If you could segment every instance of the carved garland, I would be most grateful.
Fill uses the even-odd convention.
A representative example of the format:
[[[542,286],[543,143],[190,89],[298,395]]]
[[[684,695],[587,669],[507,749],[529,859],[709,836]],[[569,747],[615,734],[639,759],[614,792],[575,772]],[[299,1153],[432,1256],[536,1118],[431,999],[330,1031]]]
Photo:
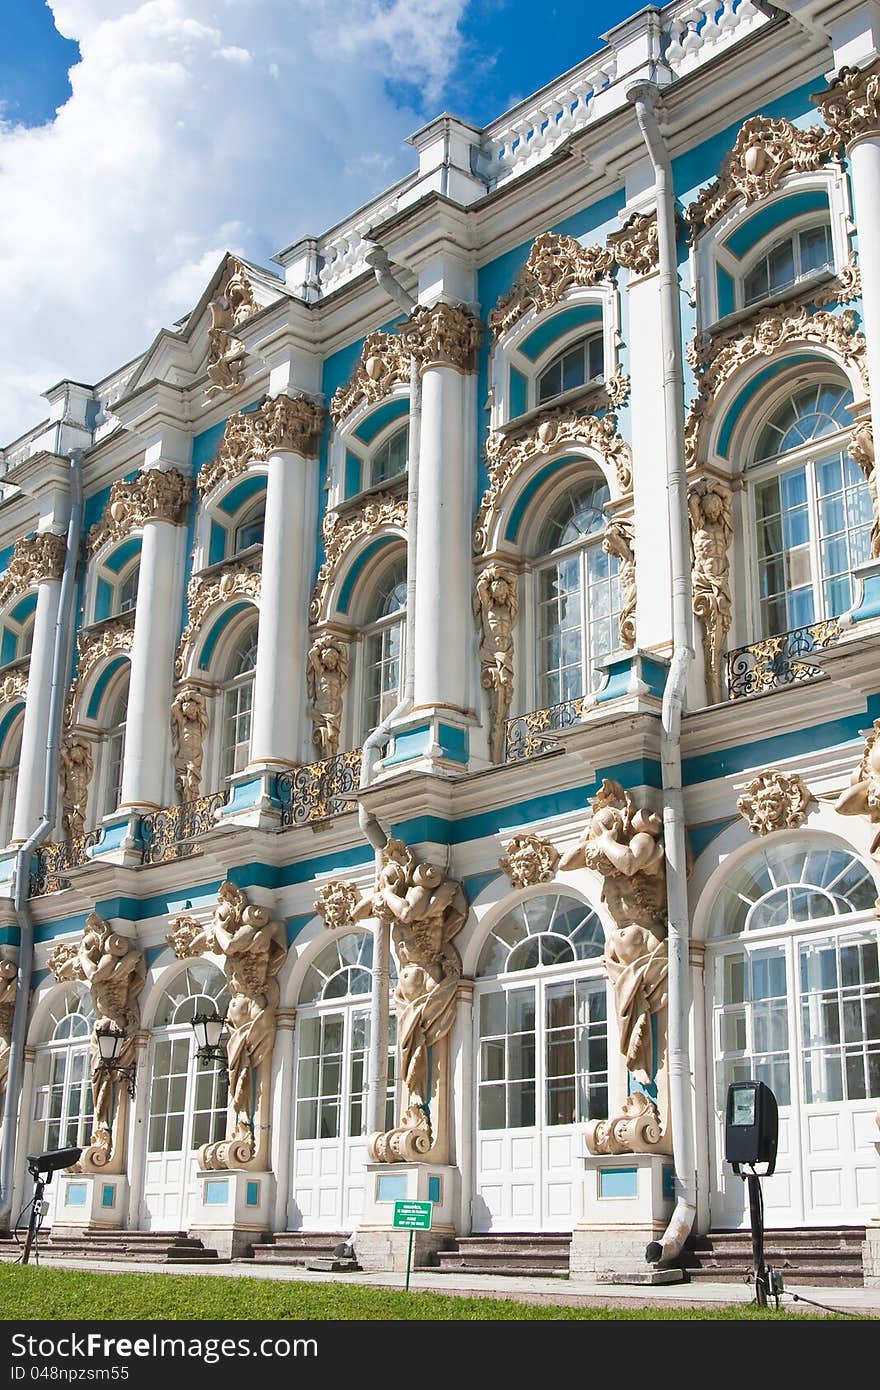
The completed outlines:
[[[533,243],[527,259],[510,291],[500,299],[488,318],[490,331],[496,340],[532,309],[540,313],[558,303],[571,286],[590,286],[609,279],[615,258],[611,251],[597,245],[584,247],[575,238],[548,232],[538,236]]]
[[[405,498],[397,498],[383,493],[370,499],[357,513],[342,520],[337,512],[328,512],[322,524],[325,559],[319,571],[310,604],[310,620],[317,623],[323,614],[332,584],[341,564],[352,545],[386,526],[406,527],[407,503]]]
[[[810,314],[805,306],[764,310],[753,322],[751,331],[724,343],[700,376],[699,394],[691,405],[685,429],[686,464],[689,468],[698,464],[697,443],[704,416],[720,391],[744,365],[758,358],[771,356],[781,348],[799,342],[831,348],[846,364],[856,364],[866,393],[868,388],[865,337],[855,331],[856,317],[852,309],[836,315],[821,311]]]
[[[77,638],[78,656],[76,675],[71,685],[65,709],[65,726],[72,726],[79,697],[92,674],[104,659],[112,655],[131,653],[134,633],[132,621],[125,619],[120,619],[104,625],[95,631],[87,629],[79,633]]]
[[[729,207],[742,198],[749,205],[762,199],[778,188],[783,178],[794,172],[812,172],[834,158],[840,144],[841,134],[815,126],[805,130],[799,129],[784,119],[775,121],[763,116],[755,116],[746,121],[740,130],[733,148],[725,158],[718,176],[687,209],[686,215],[692,239],[716,223]]]
[[[860,136],[875,133],[880,129],[880,58],[863,70],[851,67],[843,67],[825,92],[814,95],[811,99],[818,105],[823,119],[837,139],[848,144]]]
[[[15,542],[9,564],[0,581],[0,607],[45,580],[59,580],[62,574],[66,550],[66,537],[50,532],[45,532],[31,537],[24,537]]]
[[[389,394],[395,385],[409,382],[410,360],[399,335],[376,332],[366,336],[358,363],[350,380],[336,391],[330,403],[330,412],[334,425],[338,428],[344,419],[358,407],[376,403]]]
[[[228,419],[218,452],[200,471],[197,481],[198,493],[203,500],[219,483],[230,480],[246,470],[249,462],[266,460],[274,451],[288,450],[309,458],[316,457],[324,424],[325,409],[306,395],[293,397],[281,395],[263,400],[258,410],[236,413]]]
[[[206,618],[213,608],[225,602],[238,598],[255,600],[259,598],[261,587],[261,572],[242,568],[235,559],[218,574],[209,578],[192,577],[187,588],[187,603],[188,607],[187,624],[181,636],[175,661],[175,679],[182,680],[187,671],[197,636]]]
[[[91,529],[88,540],[88,554],[90,558],[109,542],[125,539],[133,528],[145,525],[147,521],[154,519],[177,525],[185,525],[188,506],[193,493],[193,481],[176,469],[167,470],[151,469],[129,482],[120,479],[112,485],[109,500],[103,516]]]
[[[501,433],[490,434],[483,454],[488,466],[490,485],[483,495],[474,534],[474,549],[477,554],[485,552],[498,517],[504,492],[515,478],[536,458],[572,446],[590,447],[598,451],[614,468],[620,494],[628,494],[632,485],[632,456],[629,447],[617,432],[615,415],[581,416],[571,410],[548,411],[529,429],[512,437]]]

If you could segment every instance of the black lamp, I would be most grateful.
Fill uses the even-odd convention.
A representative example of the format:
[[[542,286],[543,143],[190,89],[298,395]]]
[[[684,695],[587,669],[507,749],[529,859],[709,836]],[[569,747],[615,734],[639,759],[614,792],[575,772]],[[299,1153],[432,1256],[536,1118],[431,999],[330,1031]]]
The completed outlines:
[[[227,1059],[226,1044],[228,1035],[226,1019],[215,1011],[210,1014],[198,1013],[194,1015],[191,1021],[197,1044],[196,1056],[202,1065],[215,1064],[219,1063],[225,1068]]]
[[[109,1025],[104,1025],[94,1030],[101,1060],[98,1069],[127,1082],[128,1095],[134,1099],[135,1091],[135,1063],[124,1065],[119,1061],[128,1035],[124,1031]]]

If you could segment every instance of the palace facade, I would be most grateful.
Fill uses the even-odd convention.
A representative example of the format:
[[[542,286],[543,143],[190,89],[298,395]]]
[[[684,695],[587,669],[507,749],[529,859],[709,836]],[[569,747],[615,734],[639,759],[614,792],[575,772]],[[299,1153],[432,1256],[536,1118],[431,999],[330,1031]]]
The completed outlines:
[[[101,382],[48,389],[49,418],[0,451],[0,1068],[5,1094],[1,1225],[29,1198],[27,1154],[76,1145],[83,1156],[48,1187],[52,1230],[190,1231],[228,1255],[280,1232],[339,1232],[371,1269],[402,1258],[390,1211],[401,1197],[434,1203],[421,1257],[469,1233],[572,1234],[572,1273],[621,1272],[675,1259],[687,1234],[748,1227],[745,1186],[724,1161],[723,1110],[730,1081],[765,1080],[780,1106],[780,1157],[764,1188],[768,1226],[867,1228],[865,1278],[878,1277],[878,1214],[880,775],[880,529],[871,418],[880,389],[880,8],[847,0],[714,1],[644,10],[608,33],[603,49],[482,131],[444,114],[411,137],[419,167],[334,229],[281,250],[269,270],[228,254],[187,318]],[[197,1057],[196,1015],[226,1020],[214,1055]]]

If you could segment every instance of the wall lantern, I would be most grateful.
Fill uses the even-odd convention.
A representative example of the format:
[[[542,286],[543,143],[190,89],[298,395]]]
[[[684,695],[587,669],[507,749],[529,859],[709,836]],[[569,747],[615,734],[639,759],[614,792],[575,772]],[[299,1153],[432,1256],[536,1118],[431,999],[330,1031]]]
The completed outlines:
[[[98,1069],[108,1074],[111,1078],[115,1077],[126,1082],[129,1096],[133,1099],[135,1094],[135,1080],[136,1064],[125,1065],[119,1060],[128,1036],[123,1030],[107,1025],[95,1029],[95,1035],[101,1060]]]

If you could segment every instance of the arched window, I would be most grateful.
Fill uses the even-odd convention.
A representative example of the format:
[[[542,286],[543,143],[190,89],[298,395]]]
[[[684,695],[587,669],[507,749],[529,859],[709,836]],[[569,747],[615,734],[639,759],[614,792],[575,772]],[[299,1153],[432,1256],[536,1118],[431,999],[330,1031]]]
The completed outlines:
[[[373,730],[398,703],[402,686],[406,597],[406,556],[402,553],[385,565],[375,580],[366,612],[362,638],[362,675],[361,726],[363,738]]]
[[[94,1017],[87,991],[71,987],[60,992],[52,1002],[37,1045],[35,1068],[35,1090],[30,1152],[40,1152],[72,1146],[84,1147],[92,1133],[91,1047],[90,1040]]]
[[[601,379],[604,371],[604,359],[603,336],[601,332],[584,337],[561,351],[540,374],[537,381],[537,401],[540,405],[559,395],[595,380]]]
[[[101,755],[100,787],[101,815],[109,815],[115,812],[120,802],[125,748],[128,692],[127,675],[123,687],[116,690],[108,700],[106,716],[103,722],[103,744]]]
[[[189,963],[183,972],[177,975],[163,993],[156,1010],[154,1027],[190,1023],[196,1013],[211,1013],[215,1011],[224,1016],[229,1004],[228,984],[222,972],[209,961],[200,960]]]
[[[795,389],[776,405],[758,434],[749,471],[752,483],[757,551],[757,573],[761,636],[775,635],[844,613],[853,603],[852,569],[870,557],[872,506],[867,480],[848,453],[844,433],[853,423],[846,406],[853,400],[849,390],[834,382],[822,381]]]
[[[137,600],[139,580],[139,563],[136,563],[127,570],[117,586],[117,606],[115,611],[119,614],[127,613],[135,608]]]
[[[233,553],[237,554],[256,545],[262,545],[264,539],[265,521],[265,496],[256,507],[252,509],[238,525],[235,530]]]
[[[833,268],[834,258],[830,223],[824,223],[797,231],[778,240],[766,251],[761,254],[744,276],[742,290],[743,307],[746,307],[789,287],[801,279]]]
[[[240,637],[228,662],[229,675],[223,687],[220,699],[221,716],[220,739],[220,779],[224,781],[245,767],[249,759],[253,706],[253,696],[257,648],[257,625],[252,623]]]
[[[375,486],[404,474],[407,470],[409,434],[408,425],[404,425],[379,444],[371,454],[369,460],[369,486]]]
[[[22,736],[24,720],[24,712],[22,708],[14,717],[3,741],[0,757],[0,839],[3,845],[8,845],[12,837],[16,797],[17,793]]]
[[[554,504],[540,534],[534,575],[536,624],[537,680],[536,698],[538,706],[544,708],[582,696],[595,686],[599,658],[619,646],[618,622],[622,604],[617,559],[604,553],[601,540],[608,518],[604,510],[610,495],[604,480],[582,481],[565,492]]]

